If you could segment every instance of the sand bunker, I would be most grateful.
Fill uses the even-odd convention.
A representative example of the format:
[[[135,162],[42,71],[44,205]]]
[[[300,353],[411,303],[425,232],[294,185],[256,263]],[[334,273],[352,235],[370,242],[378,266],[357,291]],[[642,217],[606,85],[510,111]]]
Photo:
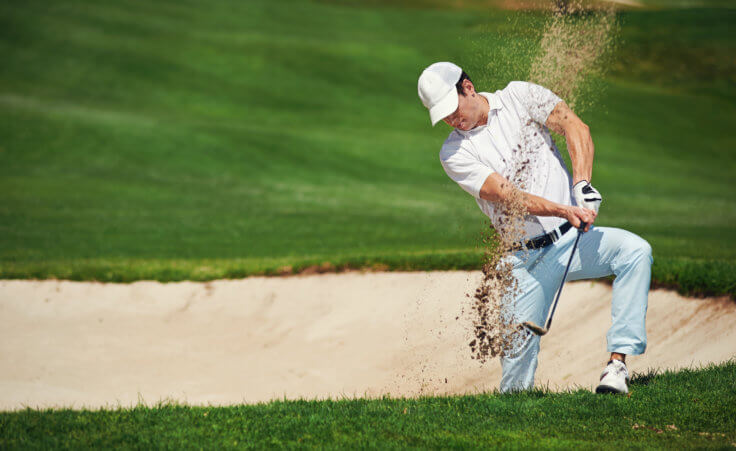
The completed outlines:
[[[96,407],[153,403],[167,399],[194,404],[222,404],[251,403],[278,398],[333,398],[360,396],[476,393],[496,389],[501,375],[498,359],[482,365],[470,358],[468,329],[459,313],[480,280],[480,272],[436,272],[432,273],[353,273],[208,282],[108,284],[58,281],[0,281],[0,410],[48,406]],[[652,291],[648,316],[649,348],[645,355],[631,358],[628,366],[636,372],[652,368],[677,368],[723,361],[736,356],[736,303],[728,300],[683,298],[669,291]],[[605,334],[610,321],[610,285],[579,281],[565,287],[550,335],[543,337],[537,383],[555,388],[593,387],[606,360]]]

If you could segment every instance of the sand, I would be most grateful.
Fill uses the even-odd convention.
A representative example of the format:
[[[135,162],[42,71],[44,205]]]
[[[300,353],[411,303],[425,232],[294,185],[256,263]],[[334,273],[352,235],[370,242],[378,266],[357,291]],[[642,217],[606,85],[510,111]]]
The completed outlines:
[[[417,272],[413,273],[351,273],[207,282],[108,284],[61,281],[0,281],[0,411],[26,407],[116,407],[170,400],[196,405],[225,405],[283,399],[368,396],[475,393],[497,389],[501,366],[496,358],[483,366],[471,359],[468,347],[470,325],[456,318],[481,279],[480,272]],[[656,290],[651,293],[647,325],[650,346],[644,355],[628,359],[632,371],[688,367],[726,360],[736,355],[736,303],[725,299],[686,299],[670,291]],[[579,281],[565,286],[551,332],[543,338],[536,384],[558,389],[593,387],[608,356],[605,350],[605,334],[610,321],[610,285]]]

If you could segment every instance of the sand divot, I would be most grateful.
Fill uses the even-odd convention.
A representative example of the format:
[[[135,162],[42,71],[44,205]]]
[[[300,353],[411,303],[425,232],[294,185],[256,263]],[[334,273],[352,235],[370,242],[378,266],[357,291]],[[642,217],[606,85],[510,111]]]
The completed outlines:
[[[225,405],[283,399],[361,397],[475,393],[497,389],[501,368],[496,358],[483,366],[473,359],[467,346],[469,326],[454,319],[481,278],[480,272],[417,272],[413,273],[354,273],[205,282],[109,284],[60,281],[0,281],[0,410],[13,410],[28,407],[108,407],[136,405],[140,399],[150,405],[166,399],[197,405]],[[675,368],[723,361],[736,356],[736,302],[714,299],[687,299],[669,291],[653,290],[647,320],[649,347],[645,355],[629,358],[630,369]],[[610,285],[577,281],[567,285],[560,301],[554,330],[543,338],[536,384],[562,390],[573,386],[593,387],[606,360],[605,334],[610,322]]]

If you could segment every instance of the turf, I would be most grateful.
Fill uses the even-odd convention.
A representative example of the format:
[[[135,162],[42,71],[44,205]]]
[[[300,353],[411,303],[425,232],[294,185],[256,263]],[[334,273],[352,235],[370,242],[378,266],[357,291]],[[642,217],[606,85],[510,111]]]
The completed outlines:
[[[671,373],[638,375],[633,378],[630,397],[594,394],[583,390],[567,393],[551,393],[540,390],[509,395],[491,393],[482,395],[409,399],[364,399],[276,401],[265,404],[224,407],[194,407],[165,403],[151,407],[143,405],[131,409],[119,408],[99,410],[27,410],[0,413],[0,448],[231,448],[298,447],[339,448],[502,448],[653,449],[692,447],[723,448],[736,446],[736,361],[717,366]]]
[[[477,268],[481,251],[477,245],[486,222],[472,200],[444,175],[436,155],[448,130],[443,125],[432,129],[416,96],[416,78],[420,69],[435,60],[455,60],[466,68],[481,87],[492,91],[526,75],[544,17],[539,13],[482,10],[399,8],[290,1],[207,2],[73,1],[53,4],[32,0],[0,3],[0,173],[0,277],[59,277],[85,280],[190,279],[270,273],[324,263],[337,267],[375,266],[400,269]],[[729,8],[662,11],[631,11],[621,14],[622,43],[613,55],[611,76],[597,81],[596,106],[580,114],[592,127],[596,148],[595,183],[605,198],[599,224],[624,227],[642,235],[653,245],[657,280],[690,290],[678,281],[690,278],[705,293],[736,293],[736,243],[723,237],[733,236],[736,220],[735,158],[734,45],[736,11]],[[726,270],[702,278],[713,264]]]

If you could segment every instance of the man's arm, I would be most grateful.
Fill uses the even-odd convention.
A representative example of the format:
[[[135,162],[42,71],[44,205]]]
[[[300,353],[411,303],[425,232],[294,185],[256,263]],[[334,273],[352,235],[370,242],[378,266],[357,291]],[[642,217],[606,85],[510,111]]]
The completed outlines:
[[[571,158],[573,169],[573,185],[583,180],[591,182],[594,153],[594,146],[588,126],[563,102],[559,102],[550,114],[545,124],[550,129],[561,135],[565,136],[567,143],[567,147]]]
[[[587,231],[597,216],[595,212],[581,207],[569,206],[553,202],[536,195],[520,191],[523,204],[528,214],[539,216],[553,216],[567,219],[576,228],[581,225],[581,221],[587,224],[585,231]],[[499,174],[494,172],[487,177],[480,191],[480,197],[491,202],[505,203],[509,200],[516,190],[507,179]]]

